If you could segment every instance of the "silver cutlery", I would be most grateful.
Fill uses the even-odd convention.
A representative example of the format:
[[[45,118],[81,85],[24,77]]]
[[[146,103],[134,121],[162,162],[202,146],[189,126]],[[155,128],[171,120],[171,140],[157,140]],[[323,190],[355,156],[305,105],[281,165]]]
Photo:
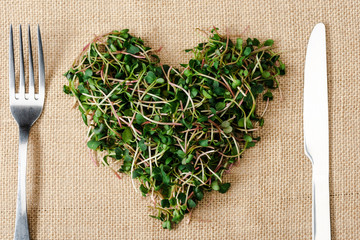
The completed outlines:
[[[10,26],[9,55],[9,99],[11,112],[19,127],[19,151],[18,174],[18,186],[16,212],[16,218],[14,239],[30,239],[29,234],[26,203],[26,172],[27,150],[28,139],[31,126],[32,126],[42,113],[45,96],[45,73],[43,51],[40,30],[38,26],[38,54],[39,76],[39,90],[38,94],[35,93],[34,80],[34,75],[31,42],[30,25],[28,31],[29,59],[29,92],[25,94],[25,78],[23,52],[21,26],[19,27],[20,33],[20,75],[19,92],[15,94],[15,69],[13,45],[13,35],[12,26]]]
[[[304,146],[305,154],[310,160],[312,164],[312,218],[313,240],[326,240],[331,239],[329,195],[329,137],[328,114],[328,97],[327,78],[326,55],[326,37],[324,24],[320,23],[314,27],[310,37],[307,49],[305,67],[304,90]]]

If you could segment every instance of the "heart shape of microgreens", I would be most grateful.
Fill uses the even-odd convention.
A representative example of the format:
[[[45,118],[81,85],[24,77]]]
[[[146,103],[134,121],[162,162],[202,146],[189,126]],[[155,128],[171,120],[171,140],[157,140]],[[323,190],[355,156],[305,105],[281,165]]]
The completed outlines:
[[[127,29],[113,32],[97,37],[87,45],[66,75],[69,84],[64,87],[64,92],[75,97],[85,124],[89,127],[87,146],[96,152],[103,153],[103,157],[94,156],[93,160],[107,166],[120,178],[120,173],[131,175],[134,188],[145,196],[150,196],[156,214],[152,217],[161,220],[163,228],[171,229],[173,225],[178,223],[204,198],[204,192],[214,190],[224,194],[230,187],[230,183],[223,183],[223,176],[240,158],[245,150],[254,145],[261,138],[254,134],[264,123],[263,115],[256,114],[256,103],[259,96],[268,103],[273,99],[272,90],[278,87],[277,76],[285,74],[285,65],[279,60],[279,55],[272,50],[273,40],[268,40],[262,43],[256,38],[244,40],[237,38],[234,42],[218,33],[218,29],[214,28],[208,33],[206,42],[186,51],[193,53],[193,58],[186,64],[181,64],[182,70],[163,64],[150,48],[145,46],[142,39],[131,36]]]

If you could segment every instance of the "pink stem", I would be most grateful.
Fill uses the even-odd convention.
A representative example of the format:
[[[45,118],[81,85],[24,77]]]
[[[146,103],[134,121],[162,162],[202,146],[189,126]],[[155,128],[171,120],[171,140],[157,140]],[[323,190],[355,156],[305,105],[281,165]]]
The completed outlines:
[[[224,78],[224,77],[221,76],[221,78],[224,82],[226,86],[227,89],[229,90],[233,97],[235,97],[235,95],[232,90],[228,83]]]
[[[140,56],[129,53],[122,51],[116,51],[112,53],[115,54],[119,54],[120,53],[125,55],[129,55],[135,58],[144,59],[145,57],[144,56]]]
[[[130,122],[130,125],[132,125],[136,115],[136,113],[134,113],[132,118]]]
[[[115,114],[114,114],[117,119],[118,123],[121,129],[122,125],[119,117],[117,114],[112,102],[110,101],[109,101],[113,110]]]
[[[90,43],[88,43],[83,49],[84,52],[90,45]]]
[[[220,35],[217,31],[215,26],[213,26],[214,31],[220,36]]]
[[[190,129],[183,131],[179,132],[181,133],[184,133],[192,131],[195,131],[199,129],[199,126],[195,127],[197,128]]]
[[[228,170],[225,171],[226,174],[230,173],[230,171],[232,167],[234,164],[232,162],[232,165],[231,163],[228,169]]]
[[[116,171],[112,169],[112,170],[116,176],[120,179],[121,179],[121,177]]]
[[[131,81],[127,81],[125,85],[132,85],[132,83],[134,83],[138,82],[138,80],[135,80]]]
[[[219,132],[223,132],[219,126],[214,122],[211,120],[209,119],[207,120],[217,128]]]
[[[191,193],[188,197],[187,199],[189,199],[193,196],[194,192],[191,192]]]
[[[243,97],[242,99],[239,103],[239,105],[240,107],[244,99]],[[248,92],[248,88],[245,93],[246,95]]]
[[[223,156],[222,156],[219,162],[217,167],[216,168],[214,172],[216,173],[216,172],[220,169],[223,158]]]
[[[162,50],[163,46],[159,46],[161,47],[157,50],[154,51],[156,52],[160,52]]]
[[[103,72],[104,66],[103,64],[100,72],[101,79],[105,82]]]
[[[98,161],[95,160],[92,154],[92,150],[90,148],[89,150],[89,154],[92,161],[95,165],[95,166],[99,167],[99,165]]]

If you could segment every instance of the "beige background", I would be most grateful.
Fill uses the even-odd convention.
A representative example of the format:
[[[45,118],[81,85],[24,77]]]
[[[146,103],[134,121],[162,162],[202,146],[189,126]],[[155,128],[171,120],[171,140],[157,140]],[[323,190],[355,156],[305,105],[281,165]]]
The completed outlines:
[[[16,206],[18,129],[9,111],[8,96],[8,35],[10,22],[15,26],[14,35],[18,34],[17,24],[30,24],[33,30],[33,45],[36,45],[35,28],[37,23],[41,25],[45,53],[47,94],[43,114],[32,129],[28,151],[27,185],[29,221],[32,239],[311,239],[311,165],[303,153],[302,116],[303,73],[307,40],[313,27],[317,22],[324,22],[327,28],[330,123],[330,189],[332,232],[333,239],[360,239],[360,192],[359,133],[360,117],[359,80],[360,52],[359,42],[360,8],[357,1],[242,1],[116,1],[112,0],[94,1],[35,1],[3,0],[0,5],[0,51],[3,55],[0,59],[0,79],[2,86],[0,90],[1,113],[0,120],[0,239],[13,239]],[[261,39],[273,38],[287,66],[287,75],[280,79],[283,98],[281,102],[279,91],[266,116],[265,127],[261,130],[262,140],[256,147],[248,151],[238,166],[226,177],[233,185],[227,194],[213,193],[206,195],[205,199],[194,212],[191,223],[187,225],[187,217],[176,229],[169,231],[161,229],[160,223],[148,217],[151,212],[147,208],[148,201],[133,191],[129,177],[119,180],[104,167],[96,168],[91,162],[84,141],[86,131],[78,111],[71,109],[74,100],[61,92],[66,79],[62,76],[85,45],[94,35],[117,29],[129,28],[132,34],[140,36],[155,49],[164,46],[160,54],[163,63],[175,65],[190,58],[182,50],[193,46],[201,41],[194,28],[208,29],[214,25],[218,27],[222,33],[227,26],[232,36],[257,37]]]

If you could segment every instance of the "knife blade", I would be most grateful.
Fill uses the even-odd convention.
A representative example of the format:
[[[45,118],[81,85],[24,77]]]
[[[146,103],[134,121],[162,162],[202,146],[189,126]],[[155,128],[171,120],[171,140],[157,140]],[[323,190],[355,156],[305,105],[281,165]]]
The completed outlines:
[[[329,139],[328,106],[327,72],[326,61],[326,44],[325,25],[319,22],[314,28],[309,39],[306,56],[304,78],[304,110],[303,114],[304,140],[304,145],[305,155],[311,160],[312,166],[312,240],[326,240],[331,239],[330,214],[329,193]]]

